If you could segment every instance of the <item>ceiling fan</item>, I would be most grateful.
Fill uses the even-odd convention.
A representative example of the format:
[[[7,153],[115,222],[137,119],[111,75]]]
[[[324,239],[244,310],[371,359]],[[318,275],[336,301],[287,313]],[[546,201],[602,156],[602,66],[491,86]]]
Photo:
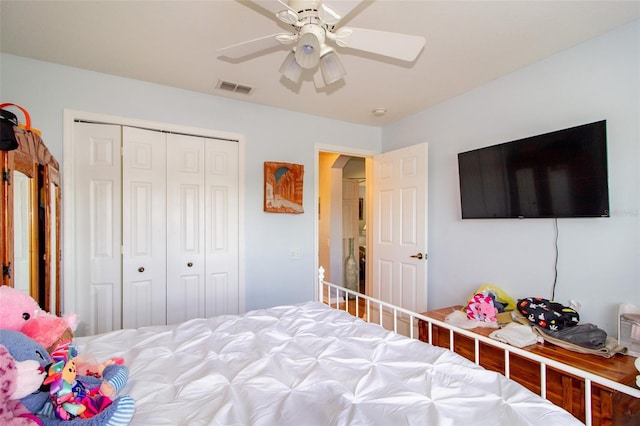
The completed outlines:
[[[272,13],[274,17],[292,27],[291,32],[274,34],[219,49],[219,56],[234,59],[239,59],[278,46],[288,47],[290,51],[279,70],[285,77],[295,83],[300,83],[303,70],[314,70],[314,81],[317,88],[335,83],[343,78],[346,72],[334,49],[330,44],[345,48],[368,52],[412,63],[424,47],[425,37],[367,29],[348,27],[339,27],[340,20],[351,12],[363,0],[333,0],[335,5],[330,7],[321,0],[268,0],[253,0],[254,3]],[[319,67],[322,80],[316,72]]]

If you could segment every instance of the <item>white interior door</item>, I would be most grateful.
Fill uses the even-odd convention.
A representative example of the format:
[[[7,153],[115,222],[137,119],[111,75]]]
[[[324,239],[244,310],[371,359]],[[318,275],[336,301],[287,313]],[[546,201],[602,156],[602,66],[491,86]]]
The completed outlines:
[[[394,304],[419,312],[427,310],[427,169],[428,163],[427,144],[425,143],[373,156],[373,218],[372,223],[374,231],[372,240],[373,248],[372,252],[373,276],[372,284],[373,296]]]
[[[122,176],[123,206],[122,210],[123,230],[123,327],[128,328],[166,324],[166,157],[166,133],[123,126],[123,167]]]
[[[205,316],[228,314],[236,314],[240,313],[239,298],[239,170],[239,151],[238,144],[233,142],[205,139],[205,167],[206,171],[205,184],[205,240],[206,259],[205,269],[206,273],[205,302]]]
[[[169,324],[185,321],[189,319],[204,316],[205,278],[205,254],[204,250],[205,230],[204,216],[205,148],[204,138],[170,133],[167,137],[167,311],[167,320]]]
[[[73,275],[75,284],[68,290],[76,292],[73,299],[77,302],[71,308],[78,316],[79,323],[76,332],[78,336],[101,333],[121,328],[121,243],[121,126],[83,123],[74,123],[74,157],[72,161],[72,174],[65,176],[73,181],[73,193],[65,196],[72,200],[74,247]]]

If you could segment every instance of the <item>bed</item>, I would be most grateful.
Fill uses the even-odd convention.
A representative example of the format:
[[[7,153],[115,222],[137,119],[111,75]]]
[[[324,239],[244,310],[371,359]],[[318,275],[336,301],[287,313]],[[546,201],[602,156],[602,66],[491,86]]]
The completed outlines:
[[[447,350],[399,335],[318,302],[308,302],[303,304],[252,311],[243,315],[191,320],[177,325],[116,331],[96,337],[79,339],[80,353],[90,353],[99,356],[123,356],[131,369],[127,391],[137,402],[134,424],[194,425],[198,424],[261,425],[431,424],[436,425],[472,423],[493,425],[556,424],[580,424],[567,413],[503,376],[486,370]]]
[[[569,425],[581,423],[565,411],[502,375],[485,369],[452,352],[391,331],[353,315],[330,306],[340,307],[339,299],[323,289],[321,300],[248,312],[242,315],[194,319],[180,324],[121,330],[75,339],[81,354],[91,354],[99,359],[116,356],[124,358],[130,370],[130,378],[123,392],[136,399],[136,413],[131,424],[148,425],[350,425],[370,424],[393,425],[454,425],[471,423],[475,425]]]

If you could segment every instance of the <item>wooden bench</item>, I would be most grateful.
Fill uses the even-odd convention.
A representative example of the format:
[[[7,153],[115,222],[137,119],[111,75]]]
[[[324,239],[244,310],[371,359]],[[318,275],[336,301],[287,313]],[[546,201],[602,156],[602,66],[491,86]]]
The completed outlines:
[[[545,369],[543,374],[540,363],[509,352],[508,364],[505,359],[505,352],[501,349],[479,341],[478,353],[479,357],[478,364],[489,370],[496,371],[506,375],[541,396],[541,375],[546,374],[545,398],[555,404],[562,407],[584,422],[585,418],[585,380],[578,377],[550,367]],[[548,359],[557,361],[629,386],[635,386],[635,377],[639,374],[634,365],[634,357],[617,354],[610,358],[575,352],[545,342],[528,346],[523,349]],[[593,425],[640,425],[640,399],[599,385],[595,383],[591,388],[591,409]],[[450,341],[450,330],[432,324],[431,336],[433,345],[448,348],[476,363],[476,349],[475,340],[453,331],[453,346]],[[444,322],[447,315],[462,306],[453,306],[422,313],[426,317]],[[428,322],[418,318],[418,328],[419,340],[429,342]],[[485,336],[489,335],[495,329],[480,327],[468,331]]]

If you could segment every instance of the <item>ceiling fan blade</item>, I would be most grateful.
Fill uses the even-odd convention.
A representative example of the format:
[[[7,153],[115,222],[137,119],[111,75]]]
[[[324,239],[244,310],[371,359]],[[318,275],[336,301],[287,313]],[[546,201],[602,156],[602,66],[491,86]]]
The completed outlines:
[[[252,0],[251,2],[257,5],[263,9],[275,15],[279,12],[287,9],[292,10],[288,5],[286,1],[276,0]]]
[[[265,50],[282,45],[278,38],[280,36],[285,37],[291,34],[274,34],[256,39],[240,43],[222,48],[217,50],[219,56],[234,59],[241,58]]]
[[[340,46],[373,53],[410,62],[414,61],[423,48],[426,41],[424,37],[397,33],[366,29],[349,27],[345,27],[338,30],[335,35],[335,42]]]
[[[334,11],[339,15],[341,20],[346,16],[361,3],[364,1],[362,0],[333,0],[326,3],[323,2],[322,6]]]

